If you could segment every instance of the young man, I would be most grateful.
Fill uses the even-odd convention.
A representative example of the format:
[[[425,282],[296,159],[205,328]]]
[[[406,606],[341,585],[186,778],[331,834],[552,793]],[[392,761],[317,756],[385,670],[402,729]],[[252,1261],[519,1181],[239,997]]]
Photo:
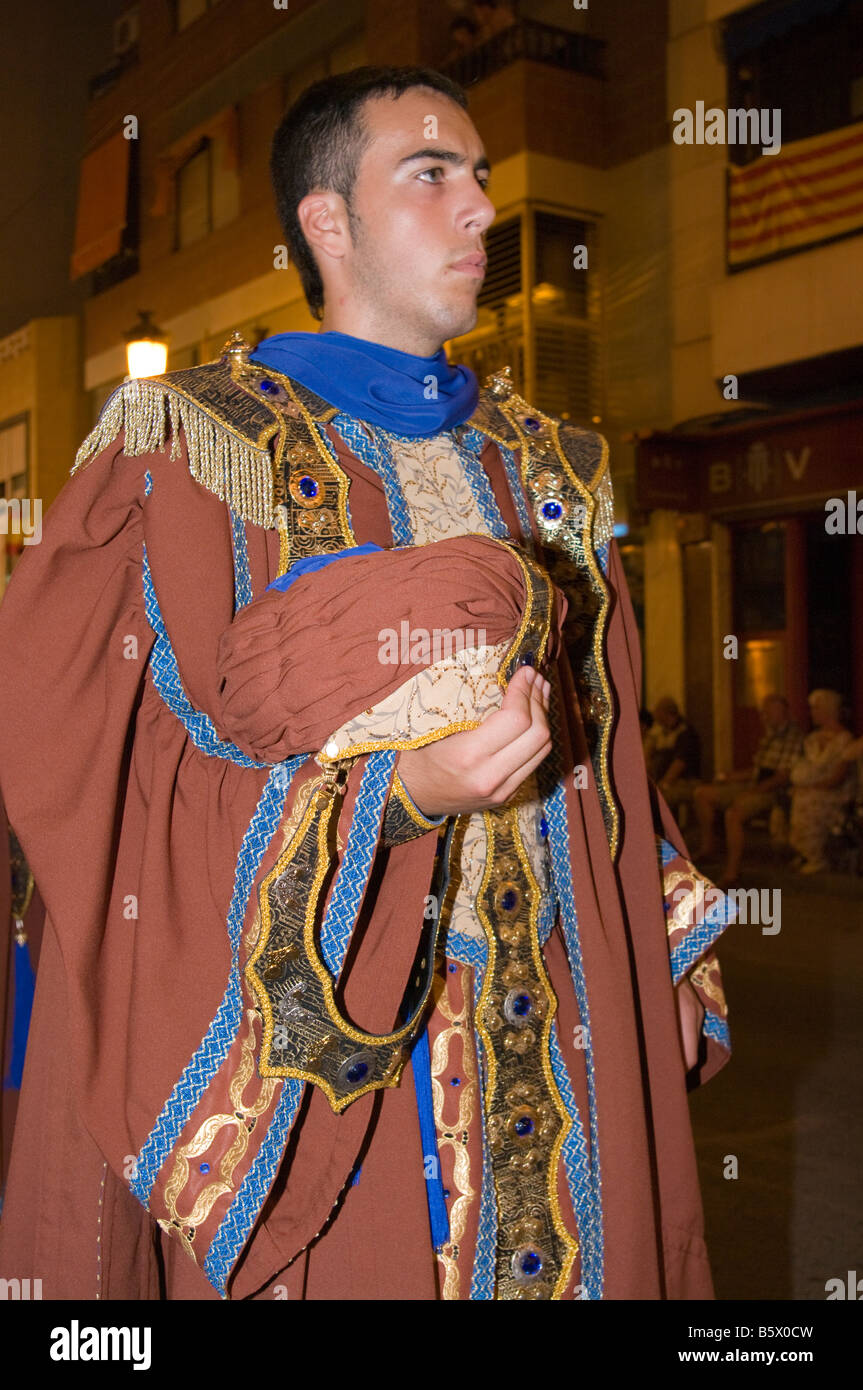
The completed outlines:
[[[320,334],[277,334],[252,353],[235,340],[215,363],[124,386],[111,398],[0,610],[0,782],[48,912],[0,1249],[0,1274],[39,1275],[46,1297],[228,1298],[529,1299],[702,1297],[711,1291],[686,1093],[728,1060],[726,1013],[712,944],[725,923],[691,912],[698,880],[662,799],[651,801],[639,741],[635,628],[616,549],[605,441],[528,406],[501,371],[481,393],[470,371],[448,364],[441,344],[474,326],[492,208],[486,159],[460,89],[428,69],[358,69],[310,87],[276,130],[271,161],[280,215]]]

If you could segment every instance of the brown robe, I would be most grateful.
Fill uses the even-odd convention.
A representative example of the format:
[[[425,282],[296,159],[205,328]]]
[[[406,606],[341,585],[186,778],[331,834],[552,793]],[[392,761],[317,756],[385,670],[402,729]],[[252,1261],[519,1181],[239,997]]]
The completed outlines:
[[[290,649],[262,647],[262,611],[290,611],[273,593],[233,617],[234,582],[228,508],[190,476],[186,461],[161,453],[125,458],[122,434],[67,485],[45,517],[42,542],[19,563],[0,611],[0,782],[8,814],[31,864],[47,913],[30,1041],[0,1235],[0,1277],[41,1277],[45,1298],[217,1298],[219,1294],[127,1189],[134,1158],[218,1010],[231,962],[224,924],[240,848],[267,774],[200,754],[154,687],[147,663],[153,640],[141,593],[142,542],[187,694],[219,732],[253,757],[282,758],[313,747],[345,718],[401,682],[403,669],[359,692],[362,651],[345,654],[346,676],[323,658],[325,622],[345,590],[345,559],[295,583],[291,595],[318,601],[321,620],[290,626]],[[654,823],[636,716],[640,683],[637,633],[616,548],[612,547],[607,659],[619,707],[610,759],[624,819],[620,855],[613,863],[597,794],[567,797],[568,827],[596,1066],[607,1298],[701,1298],[712,1294],[656,854]],[[440,1298],[441,1272],[432,1250],[411,1064],[399,1087],[362,1096],[337,1116],[318,1087],[308,1086],[285,1155],[230,1279],[231,1298]],[[430,833],[390,850],[373,907],[359,923],[342,984],[345,1012],[371,1033],[393,1028],[417,943],[416,919],[403,911],[427,892],[437,837]],[[478,537],[449,542],[455,582],[413,593],[412,623],[453,627],[482,619],[492,642],[512,631],[516,580],[464,589],[475,571]],[[350,484],[355,542],[393,546],[382,484],[329,429]],[[560,1037],[570,1037],[579,1020],[564,941],[557,926],[544,949],[544,963],[559,1003]],[[557,645],[551,669],[566,711],[564,768],[584,760],[584,739],[569,663]],[[245,524],[254,596],[278,573],[278,535]],[[498,449],[489,443],[481,459],[512,536],[521,534]],[[583,1055],[566,1049],[571,1084],[586,1123],[587,1097]],[[696,1079],[706,1081],[727,1059],[727,1051],[708,1038]],[[343,812],[349,818],[359,779],[352,775]],[[686,852],[672,821],[664,817],[664,834]],[[561,1175],[561,1207],[568,1226],[574,1221]],[[263,857],[262,875],[278,856],[275,840]],[[468,1250],[475,1235],[475,1211],[463,1240]]]

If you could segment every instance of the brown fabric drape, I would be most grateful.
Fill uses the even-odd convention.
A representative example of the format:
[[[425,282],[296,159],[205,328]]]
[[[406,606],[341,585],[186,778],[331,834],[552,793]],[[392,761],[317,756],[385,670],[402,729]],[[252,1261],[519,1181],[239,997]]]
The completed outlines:
[[[232,557],[227,509],[165,453],[126,459],[121,436],[68,483],[44,518],[42,543],[24,554],[0,608],[0,779],[10,814],[48,912],[32,1033],[0,1237],[0,1275],[42,1277],[45,1298],[156,1298],[162,1259],[170,1298],[217,1296],[188,1258],[169,1244],[127,1189],[128,1167],[217,1011],[230,969],[225,923],[238,853],[267,774],[199,753],[154,688],[146,666],[153,638],[144,610],[140,568],[143,543],[186,692],[219,731],[251,752],[276,755],[309,745],[412,673],[375,663],[367,677],[368,631],[391,625],[396,601],[418,626],[481,626],[504,635],[518,607],[518,573],[501,564],[502,546],[471,536],[429,547],[437,587],[424,595],[418,551],[391,551],[376,568],[348,558],[261,598],[278,565],[278,535],[246,526],[254,601],[234,619]],[[637,729],[636,637],[618,556],[612,551],[607,655],[620,706],[611,764],[624,819],[620,860],[613,865],[595,785],[578,792],[566,777],[567,828],[593,1044],[604,1209],[607,1298],[689,1298],[711,1295],[648,789]],[[281,1281],[294,1296],[435,1298],[436,1281],[410,1067],[397,1090],[362,1097],[337,1117],[318,1088],[309,1087],[285,1157],[235,1271],[232,1297],[271,1297]],[[415,947],[436,844],[432,833],[384,853],[352,943],[344,1006],[361,1026],[382,1033],[394,1024]],[[379,481],[341,450],[351,481],[355,542],[393,544]],[[561,753],[565,770],[586,760],[584,735],[569,664],[559,648],[550,668],[564,714]],[[565,1037],[579,1021],[565,943],[557,928],[544,951]],[[585,1124],[588,1104],[584,1056],[568,1044],[563,1053]],[[347,828],[364,761],[353,769],[342,815]],[[487,470],[497,493],[506,487],[496,449]],[[345,1186],[357,1161],[363,1165],[359,1187]],[[279,852],[274,842],[260,867],[265,875]],[[23,664],[1,660],[10,651],[27,653]],[[386,605],[386,623],[364,601]]]

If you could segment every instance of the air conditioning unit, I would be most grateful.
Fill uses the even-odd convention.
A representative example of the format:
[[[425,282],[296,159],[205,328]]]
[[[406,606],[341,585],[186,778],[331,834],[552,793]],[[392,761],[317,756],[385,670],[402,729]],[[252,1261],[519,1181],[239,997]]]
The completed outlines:
[[[123,14],[115,21],[113,31],[113,50],[115,55],[119,56],[127,52],[137,44],[139,37],[139,8],[136,6]]]

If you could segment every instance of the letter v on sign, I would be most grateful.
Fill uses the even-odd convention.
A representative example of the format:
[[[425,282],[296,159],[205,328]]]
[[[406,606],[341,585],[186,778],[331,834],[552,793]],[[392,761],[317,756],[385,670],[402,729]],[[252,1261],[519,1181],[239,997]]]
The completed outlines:
[[[810,456],[810,446],[806,445],[800,452],[799,457],[796,457],[791,450],[786,450],[784,455],[790,473],[795,480],[801,480],[807,468]]]

